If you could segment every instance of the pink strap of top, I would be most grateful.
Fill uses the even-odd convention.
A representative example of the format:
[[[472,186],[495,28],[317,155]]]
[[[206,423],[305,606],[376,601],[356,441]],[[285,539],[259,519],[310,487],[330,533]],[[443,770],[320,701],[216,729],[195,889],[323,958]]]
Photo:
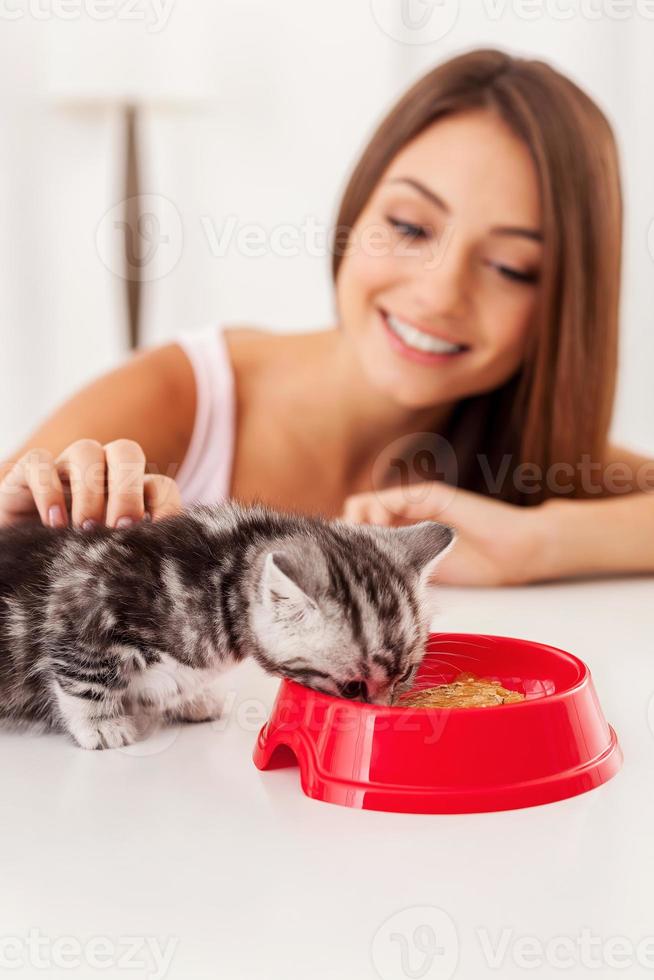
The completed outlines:
[[[196,409],[192,436],[185,456],[175,478],[185,507],[194,502],[212,504],[229,497],[234,446],[235,412],[235,397],[233,372],[223,332],[214,322],[199,328],[179,332],[172,338],[183,350],[193,366],[196,386]]]

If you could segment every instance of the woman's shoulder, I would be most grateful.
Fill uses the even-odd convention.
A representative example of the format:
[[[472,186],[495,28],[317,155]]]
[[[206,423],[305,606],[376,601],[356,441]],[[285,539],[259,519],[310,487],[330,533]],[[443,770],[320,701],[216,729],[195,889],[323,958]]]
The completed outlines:
[[[264,376],[275,376],[286,365],[302,335],[294,332],[275,330],[259,325],[238,323],[225,325],[220,328],[225,344],[233,374],[238,379],[256,384]]]
[[[228,323],[218,328],[223,337],[230,352],[234,357],[245,357],[251,360],[264,348],[275,342],[276,333],[270,329],[249,323]]]
[[[314,343],[314,331],[283,331],[251,323],[232,322],[221,324],[212,324],[179,334],[169,346],[177,351],[172,356],[175,362],[175,382],[185,403],[192,397],[198,373],[215,375],[216,384],[220,381],[221,368],[224,379],[228,370],[243,393],[267,378],[274,378],[295,359],[303,360]]]
[[[207,324],[203,326],[182,331],[173,337],[168,344],[162,344],[157,350],[159,358],[169,358],[174,375],[174,380],[182,392],[192,391],[197,373],[200,368],[210,371],[220,368],[221,353],[226,354],[230,367],[235,368],[243,356],[254,357],[273,332],[248,323],[227,323],[225,324]]]
[[[193,426],[193,420],[197,412],[199,399],[210,400],[219,408],[221,403],[233,395],[234,384],[241,392],[243,379],[256,382],[260,372],[271,360],[271,348],[275,343],[276,336],[274,332],[258,325],[238,323],[212,324],[179,333],[167,344],[162,345],[152,352],[168,375],[167,388],[175,393],[175,399],[187,409],[185,430]]]

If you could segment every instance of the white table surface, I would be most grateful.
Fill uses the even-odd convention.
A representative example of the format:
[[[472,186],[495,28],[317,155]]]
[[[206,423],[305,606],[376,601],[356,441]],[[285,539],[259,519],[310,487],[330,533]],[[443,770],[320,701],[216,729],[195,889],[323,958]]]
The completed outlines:
[[[607,718],[616,729],[626,758],[622,771],[606,785],[570,800],[524,810],[457,816],[404,815],[354,810],[309,800],[301,793],[297,768],[258,772],[251,761],[253,742],[278,685],[249,663],[225,678],[229,705],[224,722],[176,728],[123,751],[86,752],[60,737],[0,733],[0,976],[68,978],[72,977],[264,980],[451,978],[642,977],[654,972],[654,577],[632,577],[506,589],[441,589],[441,612],[433,628],[526,637],[572,650],[589,664]],[[173,958],[160,966],[156,950]]]

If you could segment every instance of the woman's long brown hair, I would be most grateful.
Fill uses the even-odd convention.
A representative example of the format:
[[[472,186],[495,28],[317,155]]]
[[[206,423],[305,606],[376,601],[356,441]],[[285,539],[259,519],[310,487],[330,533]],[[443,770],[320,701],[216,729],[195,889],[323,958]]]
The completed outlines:
[[[616,384],[622,212],[618,156],[611,128],[601,111],[579,87],[544,62],[512,57],[498,50],[477,50],[457,57],[432,69],[411,87],[378,126],[349,179],[338,212],[332,257],[332,276],[336,280],[350,232],[394,155],[437,118],[474,108],[493,108],[529,147],[538,174],[543,219],[544,255],[539,287],[539,303],[525,358],[518,372],[496,391],[462,399],[443,434],[454,447],[458,466],[456,485],[515,503],[535,504],[560,493],[582,498],[599,492],[589,488],[589,481],[599,486],[589,467],[604,462]],[[528,492],[511,477],[519,463],[536,464],[542,477],[536,489]],[[499,488],[489,486],[488,475],[501,472],[503,458],[506,477]]]

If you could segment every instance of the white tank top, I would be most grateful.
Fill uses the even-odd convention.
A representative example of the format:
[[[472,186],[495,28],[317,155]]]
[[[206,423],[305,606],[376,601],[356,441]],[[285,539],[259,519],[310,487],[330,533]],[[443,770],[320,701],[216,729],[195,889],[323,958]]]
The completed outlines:
[[[230,493],[235,434],[235,388],[233,370],[223,332],[220,326],[213,323],[179,332],[171,339],[182,348],[193,368],[196,387],[196,408],[192,436],[185,456],[175,478],[185,507],[194,502],[211,504],[228,498]]]

